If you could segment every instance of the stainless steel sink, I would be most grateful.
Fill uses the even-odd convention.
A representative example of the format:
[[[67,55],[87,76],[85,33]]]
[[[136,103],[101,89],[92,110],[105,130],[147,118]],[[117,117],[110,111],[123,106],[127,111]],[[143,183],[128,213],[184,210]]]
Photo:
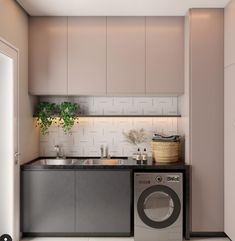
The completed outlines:
[[[122,165],[124,164],[124,160],[122,159],[88,159],[84,161],[83,164],[84,165]]]
[[[76,164],[74,163],[78,160],[74,159],[42,159],[38,161],[40,163],[38,164],[45,165],[71,165]]]

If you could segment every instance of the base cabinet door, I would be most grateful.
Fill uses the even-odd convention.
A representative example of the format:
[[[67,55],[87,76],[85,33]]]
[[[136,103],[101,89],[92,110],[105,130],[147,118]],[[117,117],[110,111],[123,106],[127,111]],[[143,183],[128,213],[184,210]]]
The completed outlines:
[[[129,236],[131,228],[131,172],[126,170],[89,170],[76,171],[76,232],[88,237],[90,234],[100,236]]]
[[[46,170],[39,171],[22,171],[22,209],[21,232],[28,233],[61,233],[74,232],[75,230],[75,175],[74,171]]]

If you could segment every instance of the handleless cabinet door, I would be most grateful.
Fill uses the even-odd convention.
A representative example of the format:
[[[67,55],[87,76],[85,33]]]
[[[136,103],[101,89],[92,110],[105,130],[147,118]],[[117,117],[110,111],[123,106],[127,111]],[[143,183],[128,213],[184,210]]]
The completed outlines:
[[[224,50],[224,20],[223,9],[192,9],[190,12],[190,103],[190,156],[192,168],[192,232],[206,232],[209,230],[212,232],[219,232],[224,230],[224,200],[223,196],[224,188],[224,175],[223,171],[224,167],[224,94],[224,60],[223,56]],[[203,138],[205,135],[211,139],[207,142],[207,138]],[[212,169],[213,167],[213,171],[208,171]]]
[[[102,95],[106,94],[106,17],[69,17],[68,20],[68,91],[69,95]]]
[[[146,17],[146,94],[178,95],[182,94],[184,91],[184,17]]]
[[[101,170],[95,169],[93,170],[84,170],[76,171],[76,232],[87,236],[90,234],[101,236],[103,235],[108,236],[129,236],[131,229],[131,170]]]
[[[32,17],[29,21],[29,93],[37,95],[67,95],[67,17]]]
[[[145,94],[145,17],[108,17],[107,20],[107,94],[119,94],[123,95],[128,94]]]
[[[61,233],[74,232],[75,224],[75,175],[74,171],[50,170],[32,171],[23,171],[21,176],[22,188],[21,192],[22,200],[22,211],[21,232],[28,233]]]

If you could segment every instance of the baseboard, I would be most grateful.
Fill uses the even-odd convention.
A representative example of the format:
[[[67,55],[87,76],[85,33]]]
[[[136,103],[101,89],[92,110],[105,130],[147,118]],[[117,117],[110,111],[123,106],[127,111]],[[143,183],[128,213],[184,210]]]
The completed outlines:
[[[231,241],[233,240],[225,233],[226,237]]]
[[[225,232],[191,232],[190,235],[190,237],[228,237]]]
[[[56,232],[52,233],[48,232],[49,233],[45,233],[39,232],[41,233],[33,232],[27,232],[23,233],[23,238],[34,237],[130,237],[132,236],[130,232],[126,233],[78,233],[74,232],[68,233],[60,233]]]

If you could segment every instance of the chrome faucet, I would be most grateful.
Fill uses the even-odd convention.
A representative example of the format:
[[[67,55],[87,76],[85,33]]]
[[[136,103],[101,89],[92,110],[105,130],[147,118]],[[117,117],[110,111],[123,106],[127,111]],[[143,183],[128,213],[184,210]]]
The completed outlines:
[[[109,158],[107,159],[111,158],[110,154],[109,153],[109,149],[107,145],[105,149],[105,154],[106,158]]]
[[[105,158],[104,157],[104,146],[102,145],[100,146],[101,154],[101,159]]]
[[[109,150],[108,146],[104,147],[104,145],[101,145],[100,149],[101,151],[101,159],[106,158],[110,158],[109,151]]]
[[[58,145],[56,145],[55,144],[54,149],[56,152],[56,159],[59,159],[60,157],[60,146]]]

